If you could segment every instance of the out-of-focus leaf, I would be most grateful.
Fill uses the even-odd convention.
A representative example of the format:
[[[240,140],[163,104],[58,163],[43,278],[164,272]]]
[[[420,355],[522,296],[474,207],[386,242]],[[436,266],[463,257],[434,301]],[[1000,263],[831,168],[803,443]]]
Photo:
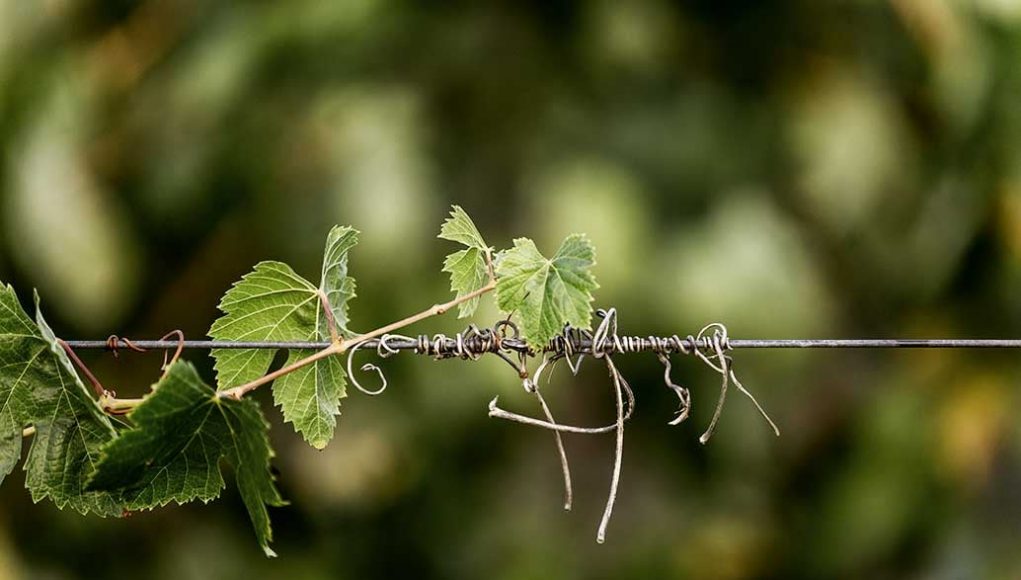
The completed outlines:
[[[122,201],[108,190],[89,162],[87,146],[79,140],[89,132],[86,120],[95,116],[79,93],[88,89],[76,84],[72,74],[62,75],[55,89],[41,104],[37,124],[30,125],[20,138],[10,146],[8,183],[0,197],[0,233],[15,250],[10,256],[44,294],[61,297],[50,306],[64,319],[72,321],[78,329],[97,331],[117,322],[130,310],[147,263],[140,259],[138,238]]]

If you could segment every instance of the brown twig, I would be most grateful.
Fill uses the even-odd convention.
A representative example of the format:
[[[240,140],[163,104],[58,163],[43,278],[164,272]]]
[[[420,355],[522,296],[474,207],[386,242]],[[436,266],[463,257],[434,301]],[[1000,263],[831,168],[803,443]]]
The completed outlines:
[[[434,316],[441,315],[461,304],[481,296],[496,289],[496,278],[491,278],[489,283],[473,292],[441,304],[437,304],[425,310],[400,320],[347,340],[340,338],[330,346],[292,364],[250,382],[218,392],[221,398],[228,398],[239,399],[249,392],[261,386],[330,356],[342,354],[353,346],[396,331],[410,325]]]
[[[321,307],[327,319],[328,330],[331,338],[331,342],[335,344],[341,341],[338,331],[335,317],[333,313],[331,304],[327,295],[321,288],[317,292],[320,299]]]

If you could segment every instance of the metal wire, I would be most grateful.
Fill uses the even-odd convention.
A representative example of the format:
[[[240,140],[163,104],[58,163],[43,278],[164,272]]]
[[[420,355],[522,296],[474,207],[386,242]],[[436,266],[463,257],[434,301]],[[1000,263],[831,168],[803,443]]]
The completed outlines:
[[[732,339],[727,342],[731,349],[780,349],[813,348],[880,349],[900,348],[915,349],[988,349],[1021,348],[1021,339]],[[329,342],[284,342],[262,341],[248,342],[187,340],[182,342],[184,349],[293,349],[318,350],[331,346]],[[176,349],[182,343],[175,340],[131,340],[130,344],[147,350]],[[67,340],[67,344],[75,349],[101,349],[112,350],[107,340]],[[406,340],[388,339],[387,348],[401,351],[418,349],[419,342],[418,338]],[[510,350],[527,351],[522,340],[506,339],[502,343],[503,347]],[[577,353],[591,352],[592,340],[580,339],[575,343]],[[622,342],[650,342],[649,337],[619,337]],[[364,348],[376,348],[379,344],[379,338],[364,342]],[[117,348],[128,348],[128,343],[122,338],[117,343]],[[667,341],[670,337],[654,337],[653,340]],[[648,347],[636,350],[654,350]],[[452,337],[446,341],[455,341]]]
[[[616,433],[615,460],[608,499],[597,535],[597,541],[603,543],[617,495],[623,452],[624,425],[635,409],[635,396],[629,384],[615,365],[613,358],[617,354],[654,353],[664,366],[663,382],[679,399],[678,415],[668,423],[674,426],[689,417],[692,401],[688,389],[674,382],[671,376],[671,355],[694,356],[720,376],[720,393],[711,422],[699,440],[704,444],[708,442],[720,419],[728,389],[731,385],[750,399],[778,437],[780,430],[755,398],[738,380],[729,351],[737,349],[797,349],[818,348],[879,349],[902,348],[914,349],[981,348],[990,349],[1021,348],[1020,339],[730,339],[725,325],[713,322],[701,329],[697,335],[635,336],[618,334],[617,311],[611,308],[595,312],[601,323],[592,331],[566,326],[541,349],[529,347],[513,321],[503,319],[489,329],[471,325],[458,334],[411,335],[387,334],[368,340],[350,339],[350,348],[346,349],[348,378],[353,386],[369,395],[379,395],[387,389],[388,382],[382,369],[371,363],[362,364],[361,371],[375,371],[381,380],[379,387],[368,389],[360,383],[353,369],[353,359],[360,350],[384,359],[405,352],[441,359],[475,360],[487,354],[495,354],[508,363],[522,381],[525,390],[537,396],[544,418],[536,418],[498,408],[496,397],[489,405],[489,416],[543,428],[553,432],[564,477],[565,493],[564,508],[570,510],[573,496],[571,477],[561,433]],[[617,416],[615,423],[604,427],[580,427],[557,422],[540,392],[540,377],[547,366],[563,357],[574,374],[585,356],[604,361],[613,381]],[[112,336],[106,340],[77,340],[64,343],[70,355],[77,360],[72,349],[104,349],[115,354],[121,349],[176,351],[175,358],[181,349],[279,349],[320,351],[329,347],[331,342],[229,341],[187,340],[177,331],[178,340],[133,340]],[[542,361],[534,373],[528,372],[528,357],[540,357]]]

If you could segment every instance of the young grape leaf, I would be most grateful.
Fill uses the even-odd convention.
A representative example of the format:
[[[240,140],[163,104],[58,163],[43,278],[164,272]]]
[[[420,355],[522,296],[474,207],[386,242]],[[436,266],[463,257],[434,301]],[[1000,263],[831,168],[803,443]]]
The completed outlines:
[[[225,314],[214,322],[209,335],[218,340],[285,341],[307,339],[310,328],[315,331],[320,304],[316,287],[295,273],[288,265],[278,262],[261,262],[230,289],[223,298],[219,306]],[[246,383],[265,375],[276,352],[266,349],[224,350],[212,350],[220,390]]]
[[[460,243],[470,248],[474,247],[483,250],[489,249],[474,223],[465,211],[458,205],[453,205],[449,216],[441,226],[441,232],[437,237]]]
[[[501,252],[496,261],[497,286],[496,290],[498,306],[505,312],[517,312],[521,322],[521,331],[528,344],[534,348],[542,348],[569,323],[576,328],[590,328],[592,293],[599,286],[590,271],[595,262],[595,249],[584,235],[575,234],[566,238],[552,259],[545,258],[538,250],[532,240],[525,238],[514,239],[514,248]]]
[[[270,469],[272,454],[267,433],[269,426],[255,401],[220,398],[213,389],[204,383],[191,363],[180,361],[173,364],[140,405],[128,415],[136,427],[124,431],[104,447],[95,473],[88,484],[89,488],[122,494],[128,510],[142,510],[165,506],[170,502],[183,503],[197,499],[208,502],[218,497],[225,485],[219,464],[222,458],[232,465],[240,494],[249,514],[259,543],[268,556],[276,556],[269,546],[273,538],[267,507],[286,505],[276,488]]]
[[[25,464],[26,484],[34,501],[50,498],[59,508],[69,507],[83,514],[92,513],[104,516],[120,515],[123,511],[115,495],[85,490],[85,483],[94,470],[100,447],[115,436],[114,428],[89,391],[79,378],[65,352],[42,316],[36,295],[37,318],[35,324],[23,311],[12,288],[0,284],[0,434],[0,483],[21,457],[22,429],[31,426],[36,428]]]
[[[460,298],[478,290],[487,284],[489,277],[487,261],[492,250],[485,242],[472,220],[460,206],[454,205],[448,219],[443,223],[438,237],[463,244],[468,248],[446,256],[442,271],[451,274],[451,290]],[[459,304],[459,318],[464,318],[472,315],[478,307],[479,299],[477,297]]]
[[[332,308],[333,317],[340,333],[346,336],[351,334],[347,328],[349,320],[348,313],[348,302],[356,296],[354,278],[348,275],[348,253],[358,242],[358,232],[351,227],[333,227],[328,236],[322,268],[320,289],[326,296]],[[317,328],[321,337],[329,339],[328,318],[321,316],[318,320]]]
[[[444,262],[442,271],[450,274],[451,284],[451,290],[456,293],[457,298],[461,298],[484,287],[488,281],[489,276],[484,255],[479,249],[474,247],[465,250],[461,250],[447,256]],[[479,303],[479,297],[475,297],[459,304],[459,313],[458,318],[466,318],[475,313]]]
[[[331,341],[330,316],[323,307],[320,293],[328,297],[332,318],[339,335],[348,337],[348,303],[355,295],[355,280],[347,275],[348,252],[357,242],[358,232],[351,228],[337,226],[328,235],[320,283],[317,287],[280,262],[262,262],[232,287],[221,301],[220,308],[225,314],[214,322],[209,335],[216,340],[251,341]],[[344,368],[337,357],[327,357],[297,372],[289,374],[276,381],[273,387],[275,403],[282,408],[284,417],[315,448],[322,449],[332,439],[341,398],[346,397]],[[220,390],[242,385],[265,375],[276,353],[269,349],[216,349],[212,351]],[[315,351],[291,350],[287,365],[308,356]]]

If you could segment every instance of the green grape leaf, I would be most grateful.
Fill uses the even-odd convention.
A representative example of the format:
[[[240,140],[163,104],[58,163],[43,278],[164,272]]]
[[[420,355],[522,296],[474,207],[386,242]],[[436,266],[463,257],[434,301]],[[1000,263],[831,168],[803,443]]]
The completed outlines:
[[[348,253],[358,242],[358,231],[352,228],[336,226],[332,229],[328,236],[323,262],[320,289],[327,297],[332,308],[333,316],[339,332],[344,336],[352,336],[347,327],[349,322],[348,304],[356,295],[354,278],[348,275]],[[320,316],[317,322],[319,337],[323,339],[329,339],[328,320],[325,316]]]
[[[460,206],[454,205],[449,217],[443,224],[438,237],[463,244],[468,248],[446,256],[442,271],[450,274],[451,282],[451,291],[455,292],[457,298],[461,298],[484,287],[488,281],[488,258],[493,250],[486,244],[474,223],[468,215]],[[480,299],[476,297],[459,304],[459,318],[469,317],[476,311]]]
[[[0,438],[0,483],[20,459],[23,428],[31,426],[36,430],[25,462],[26,484],[34,501],[50,498],[59,508],[69,507],[83,514],[92,513],[104,516],[120,515],[123,511],[117,497],[107,493],[86,491],[86,482],[94,470],[101,446],[116,436],[114,428],[89,391],[79,378],[66,354],[39,310],[39,298],[36,294],[37,318],[35,324],[23,311],[12,288],[0,283]]]
[[[460,243],[470,248],[477,248],[484,251],[489,249],[474,223],[465,211],[459,205],[453,205],[449,216],[444,222],[441,227],[441,231],[438,237],[444,239]]]
[[[348,303],[355,295],[355,280],[347,275],[348,252],[357,242],[358,232],[351,228],[337,226],[328,235],[319,287],[297,274],[287,265],[280,262],[262,262],[232,287],[221,301],[220,308],[225,314],[215,321],[209,333],[215,340],[252,341],[328,341],[332,338],[329,329],[329,318],[322,305],[320,292],[328,298],[338,334],[348,337]],[[314,448],[323,449],[333,437],[341,399],[347,395],[343,364],[335,357],[328,357],[279,379],[273,385],[274,401],[281,407],[284,417]],[[270,349],[213,349],[219,390],[242,385],[265,375],[276,353]],[[293,350],[289,353],[287,365],[310,355],[315,351]]]
[[[235,471],[235,479],[261,547],[268,556],[276,556],[269,546],[272,534],[267,506],[287,505],[276,488],[269,464],[273,455],[268,438],[268,425],[255,401],[221,397],[203,381],[190,363],[180,361],[173,364],[149,394],[129,415],[134,427],[123,432],[104,447],[96,471],[88,485],[90,489],[121,493],[129,510],[142,510],[165,506],[170,502],[183,503],[197,499],[208,502],[218,497],[225,485],[220,468],[221,459],[229,463]]]
[[[293,271],[288,265],[278,262],[260,262],[226,293],[218,307],[225,313],[215,321],[209,333],[212,338],[218,340],[251,341],[292,341],[309,339],[309,331],[317,333],[316,322],[321,309],[316,287]],[[217,349],[212,351],[220,390],[226,389],[255,380],[266,373],[275,354],[272,349]]]
[[[451,289],[459,299],[485,286],[489,277],[486,261],[481,250],[473,247],[453,253],[447,256],[443,265],[442,271],[450,274],[451,284]],[[459,318],[470,317],[476,310],[479,303],[478,296],[459,304]]]
[[[330,356],[277,379],[273,386],[274,401],[281,409],[285,420],[293,424],[295,428],[312,447],[320,450],[324,449],[333,438],[337,422],[336,417],[340,415],[340,399],[346,397],[346,376],[342,361],[339,356]],[[296,349],[289,352],[285,365],[289,365],[315,353],[315,351]]]
[[[552,259],[545,258],[538,250],[532,240],[525,238],[514,239],[514,248],[501,252],[496,261],[497,286],[496,290],[498,306],[505,312],[516,312],[521,322],[521,333],[532,348],[542,348],[555,336],[560,333],[566,322],[577,328],[590,328],[592,293],[598,286],[590,270],[595,265],[595,253],[593,245],[584,235],[575,234],[566,238]]]

